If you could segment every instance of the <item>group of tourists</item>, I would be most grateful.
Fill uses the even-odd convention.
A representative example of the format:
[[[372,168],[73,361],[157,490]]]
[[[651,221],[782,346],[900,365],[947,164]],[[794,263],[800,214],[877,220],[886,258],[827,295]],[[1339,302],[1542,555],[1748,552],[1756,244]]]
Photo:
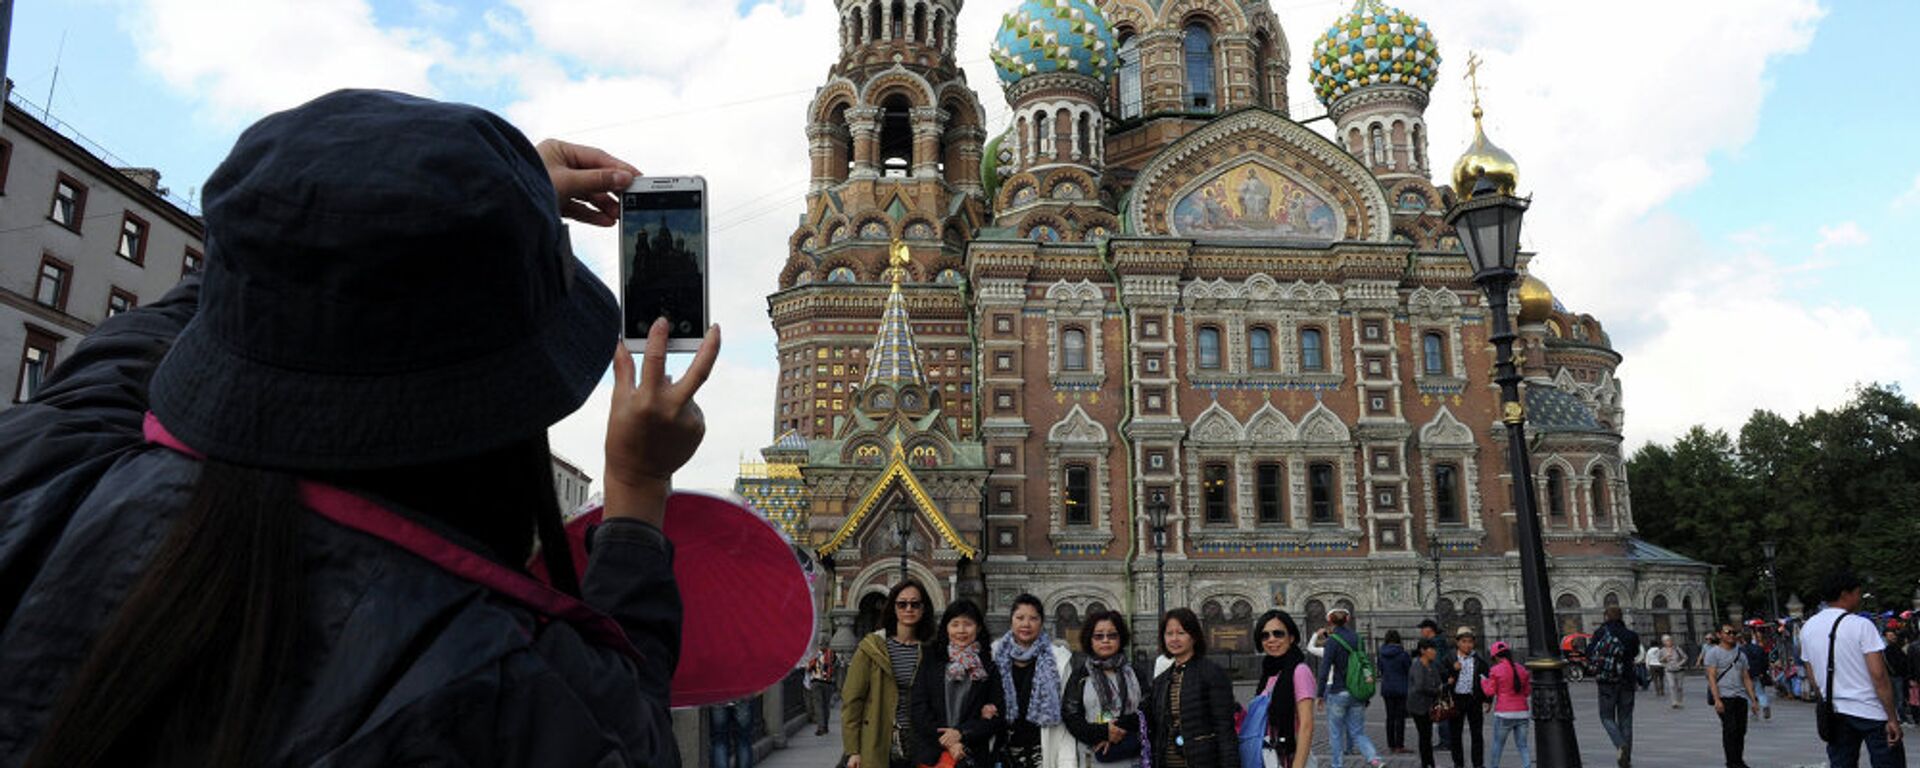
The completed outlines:
[[[1339,757],[1355,753],[1372,766],[1384,765],[1383,755],[1364,731],[1366,709],[1376,695],[1387,704],[1389,752],[1414,753],[1404,740],[1407,720],[1413,721],[1421,765],[1434,767],[1436,747],[1448,751],[1454,767],[1497,765],[1510,742],[1524,768],[1533,766],[1529,742],[1531,675],[1504,641],[1480,652],[1474,629],[1460,626],[1448,640],[1430,619],[1410,653],[1395,630],[1374,655],[1364,649],[1347,608],[1326,613],[1327,627],[1305,636],[1290,613],[1271,609],[1253,623],[1261,663],[1252,701],[1238,702],[1228,672],[1209,658],[1207,635],[1200,618],[1187,607],[1167,611],[1159,620],[1157,658],[1149,665],[1131,661],[1128,623],[1118,611],[1094,611],[1083,621],[1076,650],[1048,633],[1042,601],[1024,593],[1013,600],[1005,635],[989,639],[981,607],[966,599],[955,600],[935,619],[925,588],[909,579],[889,591],[880,629],[859,641],[840,688],[845,768],[990,768],[1087,768],[1099,764],[1139,764],[1180,768],[1307,768],[1317,727],[1327,727],[1329,752]],[[1493,720],[1492,762],[1485,761],[1484,736],[1488,716]]]

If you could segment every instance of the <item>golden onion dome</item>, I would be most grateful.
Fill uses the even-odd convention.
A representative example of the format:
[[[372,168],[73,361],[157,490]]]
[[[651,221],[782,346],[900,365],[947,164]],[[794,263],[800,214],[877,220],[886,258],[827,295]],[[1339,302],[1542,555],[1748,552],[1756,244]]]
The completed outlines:
[[[1512,156],[1489,141],[1482,127],[1482,110],[1476,105],[1473,112],[1475,123],[1475,135],[1471,145],[1455,164],[1452,177],[1454,190],[1461,200],[1473,199],[1478,180],[1484,177],[1492,183],[1497,194],[1512,195],[1517,187],[1518,167]]]
[[[1518,322],[1523,326],[1542,323],[1549,318],[1555,307],[1555,299],[1548,285],[1535,276],[1527,275],[1518,285],[1517,290],[1520,307]]]

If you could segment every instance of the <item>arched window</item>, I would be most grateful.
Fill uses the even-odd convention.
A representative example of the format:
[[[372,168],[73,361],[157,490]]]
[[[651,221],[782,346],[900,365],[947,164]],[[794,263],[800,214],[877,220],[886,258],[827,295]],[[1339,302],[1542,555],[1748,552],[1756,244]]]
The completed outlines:
[[[1431,332],[1423,335],[1423,371],[1425,375],[1432,376],[1444,375],[1446,371],[1444,352],[1444,343],[1440,334]]]
[[[1310,519],[1312,523],[1327,524],[1335,522],[1335,505],[1334,498],[1335,486],[1333,465],[1329,463],[1317,462],[1309,465]]]
[[[1090,164],[1093,160],[1091,149],[1091,122],[1089,114],[1085,112],[1081,112],[1078,117],[1076,132],[1077,159]]]
[[[882,104],[881,129],[879,153],[882,173],[887,177],[910,177],[913,163],[913,132],[911,118],[911,104],[905,96],[896,94],[887,98]]]
[[[1322,331],[1317,328],[1307,328],[1300,331],[1300,345],[1302,369],[1306,371],[1323,371],[1327,369]]]
[[[933,26],[931,31],[933,47],[940,52],[945,53],[945,28],[946,22],[944,9],[936,9],[933,15]]]
[[[1043,162],[1051,153],[1051,137],[1052,121],[1045,111],[1035,112],[1034,123],[1033,151],[1032,155],[1036,163]]]
[[[1370,156],[1372,165],[1378,167],[1388,166],[1389,162],[1389,152],[1384,129],[1379,125],[1374,125],[1370,130]]]
[[[1610,517],[1610,510],[1608,504],[1608,498],[1607,477],[1603,469],[1597,467],[1592,470],[1590,477],[1590,502],[1593,520],[1596,525],[1606,524]]]
[[[1082,464],[1072,464],[1065,467],[1063,506],[1064,504],[1066,523],[1074,525],[1086,525],[1091,523],[1091,487],[1089,466]]]
[[[1573,594],[1562,594],[1556,602],[1556,611],[1562,636],[1581,632],[1583,626],[1580,602]]]
[[[1565,473],[1555,466],[1547,471],[1546,491],[1548,496],[1547,502],[1550,520],[1564,522],[1567,515],[1565,493]]]
[[[1221,368],[1221,342],[1220,331],[1217,327],[1203,326],[1197,330],[1198,365],[1201,369],[1214,370]]]
[[[1254,370],[1273,370],[1272,331],[1264,327],[1255,327],[1249,331],[1248,338],[1250,365]]]
[[[928,40],[927,18],[925,5],[916,4],[913,15],[913,40],[924,45]]]
[[[865,16],[862,8],[855,6],[850,12],[851,30],[849,41],[851,46],[857,47],[863,44],[863,39],[866,32]]]
[[[1215,107],[1214,83],[1213,36],[1210,29],[1203,24],[1196,22],[1185,27],[1183,40],[1186,75],[1187,105],[1189,110],[1197,112],[1213,112]]]
[[[1442,523],[1462,523],[1460,514],[1458,468],[1455,464],[1435,464],[1433,472],[1436,521]]]
[[[1202,477],[1205,522],[1210,523],[1227,523],[1230,518],[1230,470],[1226,464],[1212,463],[1204,466]]]
[[[891,7],[889,39],[897,41],[904,39],[906,23],[906,12],[903,0],[894,0]]]
[[[1140,117],[1142,109],[1141,64],[1137,36],[1127,33],[1121,39],[1118,50],[1119,75],[1118,80],[1118,112],[1122,120]]]
[[[1062,331],[1061,340],[1061,369],[1068,371],[1085,371],[1087,367],[1087,340],[1085,331],[1078,328],[1069,328]]]
[[[868,11],[869,31],[867,38],[869,42],[875,42],[882,38],[883,29],[882,25],[883,19],[882,6],[880,0],[874,0],[871,4]]]
[[[1424,170],[1426,166],[1423,129],[1421,125],[1415,124],[1412,129],[1411,140],[1411,148],[1415,170]]]
[[[1268,85],[1268,66],[1270,41],[1266,32],[1262,30],[1255,35],[1253,56],[1254,62],[1254,86],[1255,104],[1264,107],[1270,107],[1274,106],[1269,102]]]

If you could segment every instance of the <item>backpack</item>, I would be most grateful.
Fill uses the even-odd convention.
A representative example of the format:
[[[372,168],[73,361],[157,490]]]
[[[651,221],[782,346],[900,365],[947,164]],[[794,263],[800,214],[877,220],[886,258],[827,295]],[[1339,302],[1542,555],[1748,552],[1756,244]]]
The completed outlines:
[[[1625,645],[1618,635],[1607,627],[1590,645],[1587,653],[1588,661],[1597,682],[1608,684],[1615,684],[1624,681],[1629,660]]]
[[[1329,633],[1329,636],[1347,650],[1347,663],[1344,680],[1347,692],[1357,701],[1368,701],[1375,694],[1378,677],[1377,671],[1371,658],[1357,650],[1336,633]]]

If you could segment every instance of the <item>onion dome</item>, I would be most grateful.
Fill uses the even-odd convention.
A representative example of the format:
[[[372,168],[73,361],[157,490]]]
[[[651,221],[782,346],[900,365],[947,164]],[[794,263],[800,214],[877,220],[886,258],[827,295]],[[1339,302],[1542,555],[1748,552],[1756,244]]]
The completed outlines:
[[[1478,182],[1483,178],[1492,184],[1493,194],[1512,195],[1517,187],[1518,165],[1512,156],[1489,141],[1482,128],[1482,110],[1476,105],[1472,113],[1475,121],[1475,132],[1472,144],[1456,163],[1452,175],[1453,189],[1462,201],[1476,196]]]
[[[1358,89],[1373,85],[1405,85],[1426,92],[1431,90],[1441,59],[1435,39],[1426,23],[1400,10],[1386,6],[1379,0],[1358,0],[1349,14],[1336,21],[1315,43],[1310,63],[1309,78],[1319,101],[1325,106]]]
[[[1519,322],[1522,326],[1543,323],[1556,309],[1556,300],[1547,284],[1535,276],[1527,275],[1520,283],[1517,290],[1520,305]]]
[[[1089,0],[1025,0],[1004,18],[988,54],[1004,86],[1011,86],[1031,75],[1054,72],[1078,74],[1105,80],[1116,66],[1113,31],[1102,13]]]

